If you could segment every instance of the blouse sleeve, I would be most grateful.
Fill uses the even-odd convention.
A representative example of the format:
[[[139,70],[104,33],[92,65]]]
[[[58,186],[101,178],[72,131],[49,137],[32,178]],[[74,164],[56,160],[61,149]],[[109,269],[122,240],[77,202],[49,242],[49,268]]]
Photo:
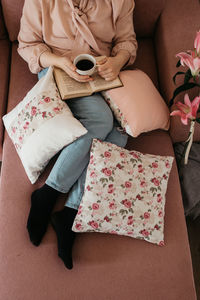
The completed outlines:
[[[125,1],[124,1],[120,12],[115,22],[116,32],[115,36],[113,40],[113,46],[111,55],[114,56],[120,51],[118,50],[127,50],[130,54],[131,55],[129,60],[126,65],[131,65],[135,61],[137,48],[138,45],[136,40],[136,36],[133,25],[133,10],[135,5],[133,0],[127,0]]]
[[[51,49],[44,43],[42,33],[42,14],[40,0],[25,0],[25,4],[24,4],[19,33],[18,38],[19,43],[18,50],[19,55],[28,63],[29,68],[32,73],[38,73],[42,69],[39,63],[39,59],[41,54],[46,51],[51,51]]]

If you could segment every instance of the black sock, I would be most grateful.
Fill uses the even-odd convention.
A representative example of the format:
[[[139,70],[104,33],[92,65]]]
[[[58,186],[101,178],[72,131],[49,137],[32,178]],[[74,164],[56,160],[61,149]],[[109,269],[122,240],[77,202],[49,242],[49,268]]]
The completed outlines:
[[[62,211],[56,212],[52,215],[51,219],[51,223],[55,231],[57,236],[58,248],[58,255],[63,261],[65,265],[68,269],[72,269],[73,267],[72,254],[72,248],[74,243],[75,237],[75,233],[71,229],[74,220],[77,213],[77,210],[67,207],[65,207]]]
[[[31,200],[31,206],[29,215],[27,223],[27,227],[29,234],[30,239],[32,243],[37,247],[40,243],[47,229],[51,213],[56,202],[56,200],[60,192],[45,184],[41,188],[36,190],[32,193]]]

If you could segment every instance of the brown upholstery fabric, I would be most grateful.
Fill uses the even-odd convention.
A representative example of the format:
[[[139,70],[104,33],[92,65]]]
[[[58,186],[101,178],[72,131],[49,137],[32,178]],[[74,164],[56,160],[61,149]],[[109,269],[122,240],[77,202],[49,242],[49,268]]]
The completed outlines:
[[[22,14],[22,10],[24,2],[24,0],[1,0],[4,16],[6,27],[7,28],[10,40],[13,41],[17,39],[17,36],[19,31],[20,23],[20,19]]]
[[[136,299],[160,300],[169,299],[195,300],[195,295],[189,247],[176,166],[174,165],[170,176],[167,194],[165,225],[165,246],[161,247],[142,241],[126,237],[102,234],[79,234],[74,247],[74,267],[72,271],[66,270],[62,262],[57,255],[56,237],[50,226],[41,245],[37,248],[30,243],[26,229],[26,222],[30,204],[30,193],[45,180],[46,175],[40,178],[40,182],[33,186],[29,184],[20,161],[8,136],[6,134],[3,157],[2,176],[0,196],[0,226],[1,230],[0,241],[0,260],[1,270],[0,283],[1,297],[5,300],[13,299],[17,300],[26,299],[33,300],[37,299],[48,300],[60,299],[93,300],[121,299],[125,300]],[[141,136],[136,139],[132,139],[128,146],[129,149],[134,149],[150,153],[157,153],[165,155],[173,155],[172,147],[168,133],[161,131],[156,131]],[[63,205],[63,199],[60,199],[59,207]]]
[[[10,43],[7,38],[7,34],[4,22],[1,3],[0,4],[0,119],[1,117],[0,124],[0,162],[2,158],[3,137],[4,129],[2,120],[2,116],[6,113],[7,97],[8,93],[9,77],[10,57]]]
[[[143,71],[150,77],[157,88],[159,88],[158,86],[158,82],[156,64],[154,52],[154,47],[153,42],[151,38],[143,38],[139,39],[138,40],[138,48],[136,60],[134,64],[134,68],[137,68]]]
[[[152,37],[154,34],[156,23],[165,5],[166,0],[156,0],[152,1],[146,0],[135,0],[134,22],[135,30],[138,38],[139,37]],[[141,21],[141,17],[142,15],[142,19]]]
[[[175,117],[171,117],[170,126],[170,135],[172,139],[173,143],[182,142],[186,141],[188,137],[188,135],[190,128],[190,124],[188,121],[188,125],[183,125],[180,119],[180,117],[174,116]],[[200,141],[200,124],[196,122],[195,125],[195,129],[194,134],[193,141]]]
[[[178,52],[186,51],[193,48],[196,33],[199,29],[200,21],[200,5],[199,0],[175,0],[167,0],[166,5],[157,27],[156,37],[155,41],[157,64],[158,70],[159,82],[163,97],[169,102],[173,95],[173,93],[176,87],[174,84],[172,79],[177,71],[186,71],[187,68],[176,68],[176,64],[178,60],[175,56]],[[179,119],[173,117],[171,120],[171,125],[170,132],[173,142],[184,141],[187,137],[187,127],[181,124]],[[195,140],[200,141],[200,126],[198,123],[195,133]],[[185,93],[183,92],[176,97],[176,101],[182,101]],[[191,98],[198,95],[194,90],[189,91]],[[183,83],[181,77],[177,82],[178,84]]]
[[[69,300],[122,300],[136,299],[141,300],[177,300],[196,300],[193,278],[192,266],[177,169],[174,162],[168,185],[165,220],[165,246],[161,247],[142,241],[126,237],[106,234],[78,234],[74,248],[74,268],[70,271],[66,269],[57,254],[56,237],[50,226],[41,245],[37,248],[30,243],[26,228],[26,223],[30,205],[30,196],[32,191],[43,184],[53,164],[53,160],[35,185],[31,185],[27,178],[20,160],[10,139],[6,132],[5,137],[1,175],[0,204],[0,298],[4,300],[36,300]],[[15,42],[12,47],[12,58],[8,105],[8,112],[24,97],[37,80],[37,76],[30,73],[27,65],[16,52],[17,46]],[[128,143],[127,148],[149,153],[153,153],[161,155],[174,155],[169,133],[160,130],[140,135],[137,139],[130,138]],[[154,25],[158,18],[164,2],[160,0],[136,0],[136,24],[138,36],[151,36],[154,29]],[[155,61],[153,39],[143,38],[139,40],[138,55],[135,66],[148,74],[158,87],[158,81],[156,67],[159,61]],[[18,32],[23,0],[2,0],[5,18],[11,40],[15,40]],[[168,97],[165,77],[161,84],[166,101]],[[58,202],[57,209],[62,207],[66,196],[64,194]],[[161,63],[159,71],[160,79],[164,73]],[[140,18],[146,13],[144,20]],[[170,57],[167,57],[169,64]],[[165,68],[169,66],[164,64]]]
[[[15,107],[25,96],[27,93],[34,85],[37,81],[37,75],[32,74],[29,69],[27,63],[18,55],[17,50],[17,46],[18,46],[17,42],[13,43],[12,44],[12,60],[11,67],[10,80],[10,84],[8,102],[7,111],[9,111]]]
[[[0,5],[0,40],[3,39],[5,39],[7,36],[7,34],[4,22],[3,16],[1,2]]]
[[[7,99],[8,94],[9,78],[10,58],[10,44],[8,40],[5,39],[3,40],[4,39],[0,40],[0,119],[0,161],[2,157],[3,138],[4,132],[4,128],[2,120],[2,116],[6,113]]]
[[[164,6],[165,0],[135,0],[135,4],[136,6],[134,16],[134,21],[136,30],[136,34],[140,37],[147,37],[152,36],[155,28],[155,24]],[[5,20],[9,35],[11,41],[16,40],[19,31],[20,21],[24,0],[1,0],[4,13]],[[141,15],[143,15],[143,20],[141,23]]]

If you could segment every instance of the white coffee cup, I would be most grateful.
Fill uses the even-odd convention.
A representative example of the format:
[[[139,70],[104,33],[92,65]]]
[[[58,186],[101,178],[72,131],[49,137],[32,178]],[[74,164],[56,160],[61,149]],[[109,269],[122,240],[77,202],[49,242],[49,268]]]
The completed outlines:
[[[81,75],[91,75],[95,72],[96,66],[96,60],[92,55],[86,54],[81,54],[76,57],[75,56],[74,62],[73,62],[76,67],[76,72]]]

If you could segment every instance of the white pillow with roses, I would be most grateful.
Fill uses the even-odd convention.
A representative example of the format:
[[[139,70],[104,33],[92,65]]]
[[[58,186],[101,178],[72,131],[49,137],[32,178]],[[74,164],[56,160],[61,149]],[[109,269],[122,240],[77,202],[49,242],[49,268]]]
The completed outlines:
[[[65,102],[61,100],[60,96],[53,77],[53,70],[51,66],[46,75],[38,81],[36,85],[30,90],[22,101],[11,111],[3,117],[4,124],[9,135],[15,147],[24,167],[26,173],[31,183],[35,182],[51,158],[65,146],[72,142],[79,137],[87,132],[87,131],[79,121],[74,118],[69,108]]]
[[[90,162],[87,171],[84,194],[76,217],[73,224],[72,230],[76,232],[100,232],[123,235],[143,240],[160,245],[164,245],[164,230],[165,196],[169,177],[174,157],[145,154],[135,151],[130,151],[109,143],[94,139],[93,142],[90,155]]]

